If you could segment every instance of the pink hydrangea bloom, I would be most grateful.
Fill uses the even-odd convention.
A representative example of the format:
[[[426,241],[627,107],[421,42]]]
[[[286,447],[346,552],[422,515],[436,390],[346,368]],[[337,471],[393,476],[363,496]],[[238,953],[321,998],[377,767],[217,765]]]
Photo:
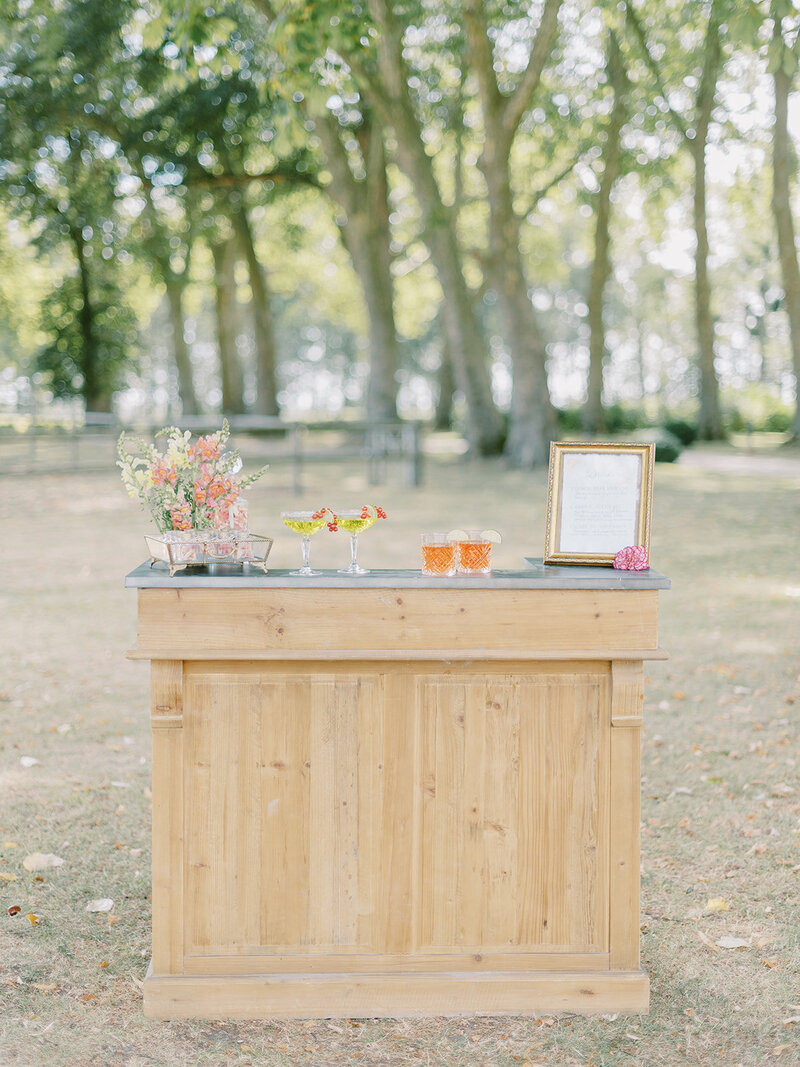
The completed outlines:
[[[649,563],[648,554],[644,546],[629,546],[622,549],[614,556],[613,568],[621,570],[633,570],[637,571],[644,570],[649,568]]]

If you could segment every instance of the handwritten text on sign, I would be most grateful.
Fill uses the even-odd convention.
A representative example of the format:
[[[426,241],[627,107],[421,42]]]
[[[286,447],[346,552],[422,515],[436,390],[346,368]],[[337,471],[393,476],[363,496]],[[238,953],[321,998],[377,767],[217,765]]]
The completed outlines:
[[[642,461],[640,456],[627,454],[573,453],[564,455],[562,463],[561,518],[558,551],[563,553],[614,554],[622,548],[637,543],[639,507],[640,503]]]

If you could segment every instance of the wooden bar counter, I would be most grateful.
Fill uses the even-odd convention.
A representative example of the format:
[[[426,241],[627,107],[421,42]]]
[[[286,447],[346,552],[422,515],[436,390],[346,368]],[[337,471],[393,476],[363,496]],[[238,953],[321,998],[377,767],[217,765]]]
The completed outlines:
[[[286,1018],[648,1011],[649,985],[639,959],[640,735],[644,660],[665,658],[657,644],[657,597],[670,582],[653,570],[636,574],[599,568],[545,567],[533,560],[527,569],[484,578],[428,579],[414,572],[375,571],[363,578],[189,572],[170,579],[163,565],[138,567],[125,581],[139,590],[138,641],[130,656],[151,661],[153,752],[153,958],[144,986],[144,1012],[151,1017]]]

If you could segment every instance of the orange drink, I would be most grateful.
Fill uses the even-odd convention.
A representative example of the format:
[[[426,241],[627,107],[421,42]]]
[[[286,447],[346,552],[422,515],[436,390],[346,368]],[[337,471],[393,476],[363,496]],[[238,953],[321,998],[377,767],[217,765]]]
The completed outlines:
[[[459,541],[459,570],[464,573],[488,573],[491,568],[491,542],[478,540]]]
[[[453,576],[456,572],[456,544],[443,533],[429,533],[422,535],[422,573],[431,576]]]
[[[448,537],[456,542],[458,553],[458,573],[464,575],[486,575],[491,573],[491,552],[493,543],[500,543],[501,537],[496,530],[458,530],[450,531]]]

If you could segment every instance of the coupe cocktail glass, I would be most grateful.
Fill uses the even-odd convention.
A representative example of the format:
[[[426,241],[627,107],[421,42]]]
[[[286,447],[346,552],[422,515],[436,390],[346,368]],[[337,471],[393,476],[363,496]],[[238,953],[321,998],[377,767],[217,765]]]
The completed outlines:
[[[336,522],[339,527],[350,534],[351,562],[347,568],[340,569],[338,573],[357,576],[369,574],[370,570],[360,567],[357,560],[358,540],[358,535],[373,525],[378,518],[385,518],[386,515],[382,508],[368,505],[359,509],[345,510],[336,513]]]
[[[310,544],[310,538],[325,526],[335,529],[336,516],[326,507],[316,512],[306,511],[286,511],[281,513],[281,518],[284,524],[294,532],[300,534],[302,538],[302,565],[300,570],[289,572],[293,576],[301,576],[305,577],[317,575],[322,572],[310,568],[309,562]]]

